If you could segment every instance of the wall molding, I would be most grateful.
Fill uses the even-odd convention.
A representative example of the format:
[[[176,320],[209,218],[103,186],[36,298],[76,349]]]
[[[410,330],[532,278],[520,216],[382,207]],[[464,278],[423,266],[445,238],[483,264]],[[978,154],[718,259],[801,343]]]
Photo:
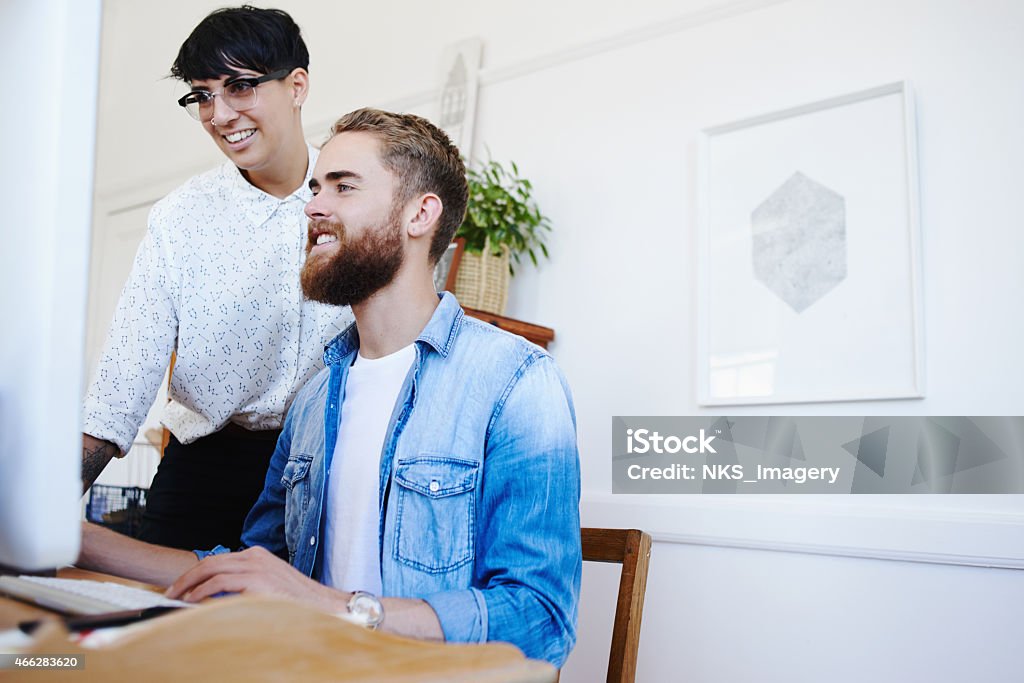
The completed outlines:
[[[724,0],[708,7],[684,13],[672,19],[658,21],[503,66],[480,68],[478,79],[481,88],[532,75],[545,70],[633,46],[790,1],[786,0]],[[97,200],[105,205],[105,212],[111,214],[121,213],[156,201],[187,178],[213,167],[224,159],[219,155],[184,165],[173,171],[144,178],[119,186],[97,188]],[[372,105],[394,111],[406,111],[429,105],[436,98],[437,88],[431,88],[403,94]],[[307,139],[319,145],[336,118],[315,120],[302,126]]]
[[[637,45],[719,21],[728,19],[785,2],[790,0],[733,0],[717,3],[709,7],[684,13],[672,19],[654,22],[602,38],[593,40],[503,67],[480,68],[479,85],[483,87],[535,74],[540,71]]]
[[[641,528],[651,534],[655,542],[854,558],[977,567],[1024,569],[1024,512],[986,512],[949,509],[915,508],[877,502],[877,498],[867,505],[835,496],[726,496],[663,496],[619,495],[584,491],[581,502],[581,519],[584,526]]]

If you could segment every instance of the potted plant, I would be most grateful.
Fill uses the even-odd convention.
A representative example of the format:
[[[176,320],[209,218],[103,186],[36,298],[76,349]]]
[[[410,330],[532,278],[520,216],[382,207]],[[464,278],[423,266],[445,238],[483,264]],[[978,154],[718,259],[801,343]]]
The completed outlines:
[[[502,315],[506,306],[509,279],[525,254],[534,265],[538,265],[538,253],[548,257],[544,234],[551,229],[549,219],[541,213],[532,196],[533,188],[527,179],[520,177],[516,164],[510,161],[508,169],[497,161],[490,160],[479,165],[467,168],[469,195],[466,217],[456,233],[456,240],[465,240],[455,279],[455,294],[463,306]]]

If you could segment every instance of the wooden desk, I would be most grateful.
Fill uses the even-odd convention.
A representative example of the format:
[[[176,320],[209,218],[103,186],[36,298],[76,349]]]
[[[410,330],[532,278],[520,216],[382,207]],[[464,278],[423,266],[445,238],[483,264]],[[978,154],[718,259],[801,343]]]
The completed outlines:
[[[242,681],[364,681],[391,683],[418,681],[441,681],[448,683],[550,683],[557,680],[556,670],[547,663],[527,659],[513,646],[496,642],[478,645],[431,643],[370,631],[328,614],[280,599],[238,596],[218,599],[195,609],[180,610],[133,626],[132,634],[108,648],[86,650],[69,642],[61,625],[55,620],[40,629],[36,645],[29,654],[81,655],[85,660],[84,670],[4,671],[4,680],[68,680],[76,683],[133,680],[150,682],[191,680]],[[38,617],[44,611],[0,598],[0,613],[6,621]],[[79,570],[66,570],[59,575],[80,578],[110,578]]]

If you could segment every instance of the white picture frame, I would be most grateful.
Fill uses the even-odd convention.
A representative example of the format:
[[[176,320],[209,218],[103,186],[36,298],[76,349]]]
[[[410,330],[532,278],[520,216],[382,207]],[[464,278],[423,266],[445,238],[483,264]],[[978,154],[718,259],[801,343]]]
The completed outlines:
[[[439,86],[436,99],[436,112],[434,120],[439,127],[446,132],[467,161],[471,160],[473,143],[479,82],[479,74],[483,44],[481,37],[474,37],[448,45],[442,53],[439,72]]]
[[[919,398],[924,396],[924,368],[918,179],[914,107],[908,83],[900,82],[705,129],[698,140],[697,359],[697,398],[700,405],[733,405]]]

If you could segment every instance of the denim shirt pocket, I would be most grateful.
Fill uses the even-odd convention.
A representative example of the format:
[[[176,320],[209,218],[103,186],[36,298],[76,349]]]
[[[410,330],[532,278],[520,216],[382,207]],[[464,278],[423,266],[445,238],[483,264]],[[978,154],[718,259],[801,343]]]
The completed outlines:
[[[314,456],[295,453],[290,455],[282,472],[281,483],[285,488],[285,538],[290,558],[294,557],[300,536],[303,531],[303,522],[309,501],[310,493],[310,486],[309,470]]]
[[[476,494],[479,462],[448,456],[425,454],[397,462],[394,473],[397,495],[396,527],[394,546],[394,556],[397,561],[427,573],[438,574],[454,570],[472,561],[474,557]]]

